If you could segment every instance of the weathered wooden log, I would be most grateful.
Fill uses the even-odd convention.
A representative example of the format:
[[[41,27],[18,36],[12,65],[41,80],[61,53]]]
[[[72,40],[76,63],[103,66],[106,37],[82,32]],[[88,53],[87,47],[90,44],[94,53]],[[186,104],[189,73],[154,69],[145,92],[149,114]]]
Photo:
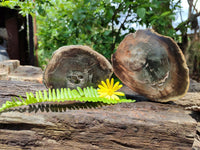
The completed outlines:
[[[102,80],[104,80],[107,78],[111,77],[112,73],[113,73],[111,64],[109,62],[104,56],[98,53],[87,46],[76,45],[73,45],[69,46],[64,46],[60,48],[56,51],[53,54],[52,58],[46,68],[44,74],[44,84],[49,88],[76,88],[77,86],[81,87],[92,86],[96,87],[98,83]]]
[[[55,112],[42,110],[44,112],[38,111],[35,114],[35,111],[28,112],[28,108],[32,106],[27,106],[27,109],[21,109],[21,113],[17,111],[4,112],[0,114],[0,145],[1,149],[72,149],[116,149],[124,150],[131,149],[150,149],[154,150],[161,149],[191,149],[194,142],[194,138],[200,132],[196,132],[198,113],[197,116],[190,111],[185,110],[180,106],[172,104],[160,104],[146,101],[126,104],[126,103],[114,105],[101,106],[94,108],[80,108],[67,109]],[[25,91],[32,92],[36,90],[46,89],[44,85],[36,83],[13,81],[0,81],[0,105],[11,97],[19,94],[25,97]],[[31,109],[37,109],[38,105],[37,105]],[[199,141],[196,138],[196,145]]]
[[[26,66],[20,66],[18,67],[13,71],[9,74],[8,75],[8,80],[23,81],[37,82],[42,83],[43,77],[43,72],[41,68],[39,67],[24,65]]]
[[[1,62],[0,63],[0,69],[4,69],[7,73],[9,73],[13,71],[18,67],[20,66],[20,64],[19,60],[6,60]]]
[[[17,60],[7,60],[0,62],[0,80],[8,80],[8,74],[15,70],[16,68],[20,66],[20,62]]]
[[[43,77],[43,72],[41,68],[32,66],[25,65],[25,66],[20,65],[20,64],[19,60],[8,60],[0,62],[0,80],[7,80],[24,81],[37,82],[42,83]]]
[[[151,100],[164,102],[178,99],[184,95],[187,91],[189,86],[189,72],[185,61],[184,56],[181,51],[177,44],[171,38],[158,34],[153,31],[148,29],[149,30],[139,30],[133,34],[128,34],[125,38],[120,44],[117,50],[112,57],[112,61],[115,75],[120,78],[122,82],[132,89],[134,91],[149,98]]]
[[[195,111],[200,112],[200,83],[197,82],[193,80],[190,80],[190,86],[188,90],[188,91],[185,96],[172,102],[172,103],[180,106],[185,108],[186,109]],[[151,101],[151,100],[143,96],[142,96],[137,93],[133,91],[129,88],[127,86],[123,86],[125,87],[122,87],[121,91],[125,91],[126,95],[131,99],[135,99],[139,98],[140,101]]]

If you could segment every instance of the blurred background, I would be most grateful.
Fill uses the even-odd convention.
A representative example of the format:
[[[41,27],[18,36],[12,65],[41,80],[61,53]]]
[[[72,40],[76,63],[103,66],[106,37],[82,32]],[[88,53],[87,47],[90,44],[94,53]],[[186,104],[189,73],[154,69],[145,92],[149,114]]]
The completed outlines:
[[[185,56],[190,70],[190,77],[200,82],[200,6],[200,0],[123,0],[37,0],[17,0],[7,1],[2,0],[0,3],[0,61],[8,59],[18,59],[22,65],[29,65],[38,66],[44,69],[54,51],[60,47],[66,45],[75,45],[80,44],[89,46],[103,55],[110,61],[111,56],[116,50],[119,44],[126,35],[140,29],[152,28],[157,32],[164,35],[169,36],[177,42]]]

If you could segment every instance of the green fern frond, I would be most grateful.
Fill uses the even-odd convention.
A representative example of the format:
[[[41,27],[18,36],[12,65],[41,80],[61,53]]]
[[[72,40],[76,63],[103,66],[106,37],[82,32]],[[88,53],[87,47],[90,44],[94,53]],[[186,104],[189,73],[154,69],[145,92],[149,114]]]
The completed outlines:
[[[68,88],[54,89],[49,89],[48,92],[45,90],[43,92],[39,90],[40,91],[35,92],[35,96],[31,91],[30,93],[26,92],[26,99],[19,95],[19,98],[16,97],[12,98],[12,101],[6,101],[6,103],[1,106],[0,111],[4,111],[10,108],[15,107],[26,105],[34,104],[44,102],[58,102],[71,101],[90,102],[102,102],[108,104],[114,104],[126,102],[134,102],[134,100],[122,99],[116,100],[104,98],[99,97],[97,90],[92,87],[89,87],[81,89],[80,87],[77,87],[77,90],[75,89],[72,90]]]

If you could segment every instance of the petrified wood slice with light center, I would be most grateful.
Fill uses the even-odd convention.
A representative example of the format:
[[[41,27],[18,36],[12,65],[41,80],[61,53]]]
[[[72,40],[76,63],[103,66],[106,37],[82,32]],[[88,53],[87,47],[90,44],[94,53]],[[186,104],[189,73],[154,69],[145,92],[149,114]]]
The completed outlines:
[[[53,54],[52,58],[46,68],[44,74],[44,84],[49,88],[75,88],[78,86],[82,88],[87,86],[91,86],[96,87],[96,86],[100,81],[110,77],[113,73],[112,66],[106,58],[89,47],[87,46],[76,45],[72,45],[70,46],[64,46],[60,48],[56,51]]]
[[[139,30],[135,33],[128,34],[125,38],[120,44],[116,52],[112,55],[112,60],[114,72],[122,81],[125,84],[129,87],[134,91],[151,99],[151,100],[164,102],[166,101],[175,100],[183,96],[187,92],[189,85],[189,72],[182,52],[178,46],[171,38],[158,34],[148,28],[147,30]]]

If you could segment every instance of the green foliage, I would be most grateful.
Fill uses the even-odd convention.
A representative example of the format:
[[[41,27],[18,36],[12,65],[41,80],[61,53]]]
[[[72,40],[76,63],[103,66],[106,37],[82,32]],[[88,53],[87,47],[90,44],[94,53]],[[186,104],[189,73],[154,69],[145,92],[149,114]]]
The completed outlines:
[[[97,89],[92,88],[94,87],[89,87],[81,89],[80,87],[77,87],[77,90],[75,89],[72,90],[68,88],[66,89],[67,88],[55,89],[49,89],[48,92],[45,90],[43,92],[39,91],[35,93],[35,97],[33,93],[26,93],[26,97],[28,97],[25,99],[21,96],[13,98],[12,97],[12,101],[6,101],[6,103],[2,105],[1,109],[0,107],[0,112],[4,111],[10,108],[33,104],[45,102],[58,102],[71,101],[90,102],[102,102],[108,104],[113,104],[127,102],[135,102],[134,100],[130,100],[123,98],[119,100],[115,100],[104,98],[100,98],[97,92]]]
[[[179,7],[180,1],[176,2],[175,0],[139,0],[135,1],[129,0],[74,0],[49,0],[51,1],[43,0],[37,0],[34,2],[27,0],[22,1],[16,0],[11,1],[4,1],[0,3],[0,6],[2,6],[19,9],[20,8],[22,14],[26,14],[29,13],[33,15],[36,14],[38,31],[37,33],[39,40],[39,49],[38,53],[40,64],[41,66],[47,63],[53,51],[64,45],[78,45],[76,44],[88,45],[105,56],[106,58],[110,59],[111,55],[116,49],[118,45],[128,32],[135,32],[134,24],[144,25],[147,27],[152,27],[159,33],[176,38],[176,32],[172,26],[172,22],[177,8]]]
[[[38,14],[43,15],[47,14],[45,12],[45,7],[48,6],[54,6],[49,2],[51,1],[45,0],[37,0],[34,2],[33,2],[29,0],[22,0],[24,1],[18,0],[1,0],[0,5],[0,7],[7,7],[12,9],[16,9],[20,11],[18,12],[24,16],[28,14],[30,14],[34,16],[35,14],[36,13],[40,13]]]
[[[146,13],[146,9],[144,8],[138,8],[137,11],[138,18],[139,17],[142,19],[144,19]]]

